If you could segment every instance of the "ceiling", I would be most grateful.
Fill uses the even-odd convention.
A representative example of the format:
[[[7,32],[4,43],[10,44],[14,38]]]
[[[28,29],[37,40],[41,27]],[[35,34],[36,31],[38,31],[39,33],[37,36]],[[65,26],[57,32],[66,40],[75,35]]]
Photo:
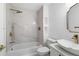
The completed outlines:
[[[36,11],[44,4],[40,3],[12,3],[11,5],[18,8],[26,9],[34,11]]]

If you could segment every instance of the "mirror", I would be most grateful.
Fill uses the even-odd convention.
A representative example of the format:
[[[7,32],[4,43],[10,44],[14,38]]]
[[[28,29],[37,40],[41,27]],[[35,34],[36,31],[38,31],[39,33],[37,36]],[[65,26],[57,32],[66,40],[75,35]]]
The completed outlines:
[[[67,28],[70,32],[75,33],[79,33],[79,3],[77,3],[71,7],[70,8],[68,12],[67,13]]]

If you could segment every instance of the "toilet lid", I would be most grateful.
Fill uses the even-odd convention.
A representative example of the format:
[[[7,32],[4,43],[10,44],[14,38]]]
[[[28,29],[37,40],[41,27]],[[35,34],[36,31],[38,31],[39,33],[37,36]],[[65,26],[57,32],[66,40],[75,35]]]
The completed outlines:
[[[37,51],[40,52],[49,52],[49,48],[45,47],[41,47],[40,49],[39,47]]]

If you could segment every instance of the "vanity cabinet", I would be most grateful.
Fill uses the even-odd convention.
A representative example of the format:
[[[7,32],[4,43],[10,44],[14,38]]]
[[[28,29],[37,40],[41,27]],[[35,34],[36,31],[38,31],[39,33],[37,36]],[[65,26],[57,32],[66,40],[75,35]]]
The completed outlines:
[[[76,55],[69,53],[71,52],[68,52],[63,49],[59,47],[57,43],[53,43],[55,44],[50,44],[50,56],[74,56]]]

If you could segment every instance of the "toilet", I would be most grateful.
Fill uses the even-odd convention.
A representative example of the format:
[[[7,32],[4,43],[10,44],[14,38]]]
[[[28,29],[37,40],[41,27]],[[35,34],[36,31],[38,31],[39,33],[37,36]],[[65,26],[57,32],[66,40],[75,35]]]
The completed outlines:
[[[47,47],[41,47],[37,49],[37,51],[38,55],[43,56],[45,56],[49,54],[49,48]]]
[[[50,49],[50,44],[56,43],[56,40],[52,39],[48,38],[50,39],[47,39],[45,44],[46,46],[45,47],[41,46],[41,47],[37,49],[37,54],[40,56],[49,56],[50,54],[49,55],[50,51],[49,47]]]

